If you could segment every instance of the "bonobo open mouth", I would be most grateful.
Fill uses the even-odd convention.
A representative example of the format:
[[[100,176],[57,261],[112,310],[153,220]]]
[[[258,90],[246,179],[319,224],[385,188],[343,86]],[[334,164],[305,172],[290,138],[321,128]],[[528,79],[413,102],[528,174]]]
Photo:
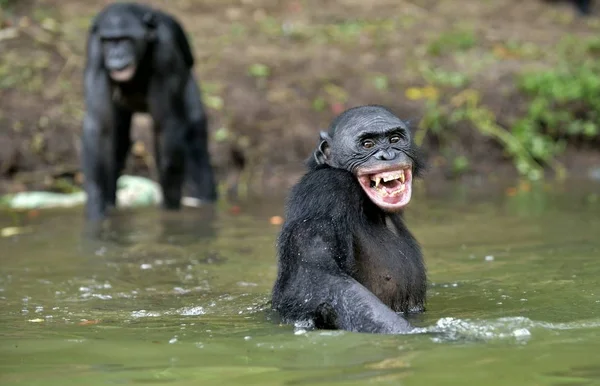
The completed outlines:
[[[131,64],[119,70],[111,70],[110,72],[110,76],[113,80],[121,82],[129,81],[133,76],[134,75],[136,70],[136,66],[133,64]]]
[[[398,211],[408,204],[411,198],[412,186],[412,171],[410,166],[401,166],[393,169],[389,168],[384,168],[377,170],[372,169],[368,170],[359,170],[357,174],[358,179],[361,186],[372,202],[382,209],[389,212]]]

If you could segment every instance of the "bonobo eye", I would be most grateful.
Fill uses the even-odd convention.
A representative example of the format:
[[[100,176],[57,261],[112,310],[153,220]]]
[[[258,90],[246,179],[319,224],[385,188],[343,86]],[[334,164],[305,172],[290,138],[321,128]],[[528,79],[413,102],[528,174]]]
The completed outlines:
[[[362,146],[367,149],[369,149],[375,146],[375,142],[373,140],[367,139],[362,142]]]
[[[390,143],[396,143],[400,141],[401,140],[401,136],[396,134],[396,135],[391,136],[390,139]]]

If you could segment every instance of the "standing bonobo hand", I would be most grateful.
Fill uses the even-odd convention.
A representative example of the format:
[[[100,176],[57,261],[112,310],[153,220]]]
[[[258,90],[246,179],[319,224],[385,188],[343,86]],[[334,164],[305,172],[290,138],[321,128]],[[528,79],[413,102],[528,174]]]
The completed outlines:
[[[114,3],[103,9],[95,18],[90,29],[87,45],[87,57],[84,78],[86,111],[83,125],[82,146],[82,157],[85,187],[88,197],[86,212],[88,218],[96,220],[105,217],[107,208],[116,204],[116,181],[123,169],[131,146],[130,131],[132,115],[136,112],[148,112],[154,120],[155,154],[165,209],[179,209],[185,174],[191,181],[192,197],[209,202],[216,200],[216,188],[208,150],[207,118],[203,106],[200,92],[191,70],[194,64],[194,59],[186,36],[180,24],[171,15],[134,3]]]
[[[287,202],[286,219],[278,240],[278,275],[273,289],[272,304],[286,322],[311,321],[319,328],[381,333],[404,333],[411,330],[411,325],[396,312],[407,312],[424,309],[426,290],[426,274],[422,255],[418,244],[405,225],[401,213],[411,198],[413,178],[418,177],[424,166],[424,161],[412,139],[407,124],[382,106],[362,106],[345,111],[332,122],[328,133],[321,133],[319,143],[309,164],[309,171],[292,190]]]

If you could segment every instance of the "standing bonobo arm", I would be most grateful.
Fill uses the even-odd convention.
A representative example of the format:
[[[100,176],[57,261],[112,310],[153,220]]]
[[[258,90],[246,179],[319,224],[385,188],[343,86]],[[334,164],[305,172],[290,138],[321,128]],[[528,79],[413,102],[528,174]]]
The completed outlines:
[[[352,234],[349,229],[341,229],[332,222],[325,220],[318,221],[302,220],[283,229],[279,242],[280,261],[278,277],[273,292],[273,306],[287,322],[301,320],[312,320],[317,328],[338,329],[359,332],[383,333],[392,334],[409,332],[412,328],[408,322],[379,300],[375,295],[345,272],[344,263],[352,259]]]
[[[86,213],[91,220],[101,219],[105,214],[108,198],[107,193],[109,187],[107,183],[110,177],[110,171],[114,169],[113,146],[111,138],[113,128],[111,124],[113,115],[109,81],[106,73],[102,71],[101,66],[102,57],[99,38],[95,34],[91,33],[88,39],[87,62],[84,75],[86,111],[83,124],[82,145],[82,166],[85,177],[84,187],[87,194]]]

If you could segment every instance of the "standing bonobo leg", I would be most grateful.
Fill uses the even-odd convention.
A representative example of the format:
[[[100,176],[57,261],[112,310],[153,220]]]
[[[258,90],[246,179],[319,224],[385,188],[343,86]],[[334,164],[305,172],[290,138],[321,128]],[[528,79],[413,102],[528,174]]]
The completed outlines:
[[[179,119],[175,116],[169,116],[157,122],[155,139],[156,145],[156,158],[160,184],[162,189],[163,197],[163,208],[171,210],[176,210],[180,208],[185,169],[185,131],[186,127],[183,120]]]
[[[186,115],[189,123],[186,135],[186,174],[190,182],[191,196],[203,201],[215,201],[217,197],[216,187],[213,169],[210,162],[210,157],[208,149],[208,120],[204,110],[199,89],[192,74],[187,81],[184,97],[185,101]]]
[[[130,127],[131,129],[132,112],[115,104],[114,109],[114,126],[113,141],[114,161],[112,164],[112,170],[108,171],[107,201],[106,206],[116,206],[117,181],[125,166],[127,156],[131,146]]]
[[[83,124],[82,143],[82,167],[85,178],[84,187],[87,195],[86,214],[90,220],[100,220],[105,216],[107,207],[110,175],[115,166],[114,151],[114,110],[110,95],[110,89],[107,78],[93,66],[88,65],[85,72],[85,87],[86,111]]]
[[[155,156],[163,198],[163,209],[178,210],[181,205],[181,201],[185,169],[185,153],[187,128],[185,110],[185,101],[183,97],[183,79],[178,79],[174,74],[171,78],[157,78],[151,84],[149,90],[149,112],[155,124]]]

